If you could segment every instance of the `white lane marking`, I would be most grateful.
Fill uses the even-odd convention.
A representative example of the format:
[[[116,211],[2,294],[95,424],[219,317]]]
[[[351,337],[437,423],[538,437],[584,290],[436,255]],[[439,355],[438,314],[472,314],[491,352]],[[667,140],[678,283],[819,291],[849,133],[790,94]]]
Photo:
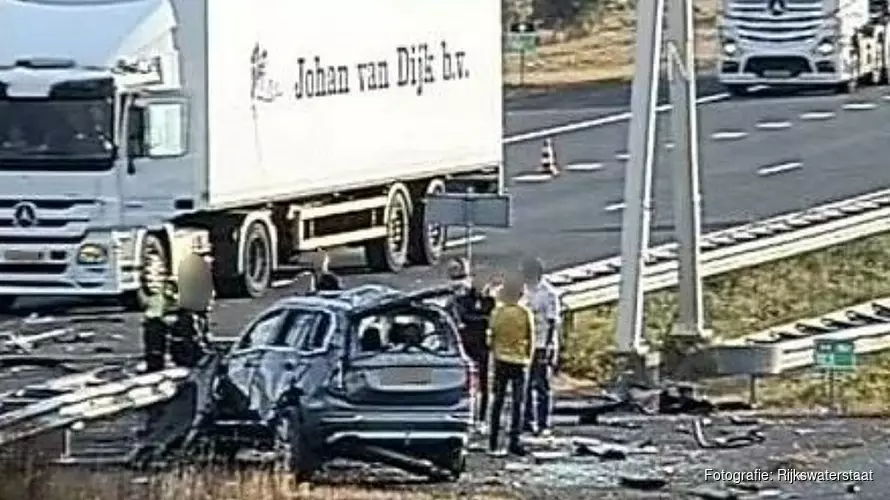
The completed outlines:
[[[711,134],[710,138],[715,141],[728,140],[737,140],[746,137],[749,133],[742,131],[719,131]]]
[[[665,149],[670,150],[676,149],[675,148],[676,146],[674,142],[669,142],[665,144]]]
[[[615,159],[619,161],[628,161],[630,158],[630,154],[627,152],[617,152],[615,155]]]
[[[884,100],[890,101],[890,95],[885,95],[882,97],[883,99]]]
[[[803,163],[794,161],[795,162],[787,162],[771,166],[759,168],[756,175],[763,176],[768,176],[783,173],[790,171],[799,169],[803,167]]]
[[[473,244],[481,242],[486,240],[487,236],[484,234],[474,234],[468,238],[464,237],[446,240],[444,247],[447,249],[449,249],[466,246],[469,243]]]
[[[824,120],[836,117],[836,113],[831,111],[813,111],[800,114],[799,118],[802,120],[807,121]]]
[[[506,110],[504,114],[509,115],[558,115],[587,114],[601,112],[605,109],[612,108],[614,109],[617,106],[603,106],[599,107],[564,108],[526,109],[520,109]]]
[[[538,139],[545,138],[549,136],[562,134],[622,122],[630,119],[631,113],[628,111],[621,113],[597,118],[564,125],[537,130],[511,136],[503,138],[503,144],[508,145]],[[727,99],[730,95],[727,93],[720,93],[699,98],[696,102],[698,104],[707,104]],[[671,109],[671,104],[663,104],[657,107],[657,112],[664,112]]]
[[[513,182],[520,183],[535,183],[546,182],[552,180],[553,176],[546,174],[542,174],[531,173],[527,174],[523,174],[515,176],[512,179]]]
[[[789,128],[793,125],[790,121],[766,121],[764,122],[760,122],[756,124],[756,128],[763,130],[780,130]]]
[[[576,172],[587,172],[600,170],[603,168],[603,164],[599,162],[589,162],[587,163],[580,163],[570,164],[565,167],[565,171]]]
[[[623,202],[618,202],[605,206],[604,209],[607,212],[613,212],[623,210],[626,206],[627,205]]]
[[[842,109],[850,111],[858,111],[871,110],[877,108],[877,104],[870,102],[851,102],[843,105]]]

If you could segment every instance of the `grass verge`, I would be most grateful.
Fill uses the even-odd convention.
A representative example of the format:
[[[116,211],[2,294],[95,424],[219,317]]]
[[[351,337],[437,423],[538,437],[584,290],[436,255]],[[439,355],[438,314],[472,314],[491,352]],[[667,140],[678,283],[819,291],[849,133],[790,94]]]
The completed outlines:
[[[839,246],[706,279],[704,294],[708,324],[719,337],[737,337],[801,318],[819,315],[880,297],[890,296],[890,235],[880,235]],[[612,347],[616,314],[614,304],[580,313],[567,340],[565,369],[569,375],[601,382],[611,378],[613,367],[607,351]],[[844,402],[853,410],[889,410],[890,404],[890,353],[877,355],[855,373],[847,376],[841,382]],[[791,376],[771,379],[763,381],[760,401],[763,405],[809,407],[824,403],[825,383],[808,372]],[[668,333],[676,317],[677,294],[671,290],[646,295],[646,334],[656,343]]]
[[[542,44],[536,53],[526,57],[520,86],[520,57],[516,54],[504,54],[504,83],[509,88],[522,87],[526,89],[547,91],[567,87],[580,87],[594,83],[615,83],[630,80],[634,70],[635,32],[635,9],[625,5],[615,5],[599,12],[594,20],[578,34],[578,30],[542,33]],[[696,3],[696,52],[699,68],[708,68],[713,65],[717,35],[716,24],[717,0],[705,0]]]
[[[234,472],[187,468],[174,472],[146,475],[139,475],[129,472],[86,472],[82,470],[32,467],[25,471],[18,467],[0,470],[0,500],[173,500],[323,500],[446,500],[462,498],[472,498],[482,500],[505,500],[519,498],[515,495],[478,488],[471,492],[423,491],[411,491],[411,486],[318,486],[305,483],[296,485],[287,474],[264,471]]]

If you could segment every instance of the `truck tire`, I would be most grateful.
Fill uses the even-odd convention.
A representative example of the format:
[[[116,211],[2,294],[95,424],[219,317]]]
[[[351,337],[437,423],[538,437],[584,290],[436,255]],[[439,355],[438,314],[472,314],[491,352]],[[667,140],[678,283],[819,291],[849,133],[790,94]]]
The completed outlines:
[[[139,251],[139,259],[140,267],[138,276],[139,288],[132,292],[128,292],[123,299],[123,306],[129,311],[143,311],[147,306],[150,293],[148,286],[148,275],[149,265],[154,266],[153,273],[159,277],[167,278],[171,271],[170,256],[162,238],[155,233],[146,233],[142,240]]]
[[[877,43],[878,49],[878,54],[879,74],[878,85],[884,85],[888,84],[888,69],[890,69],[890,61],[888,61],[888,49],[885,37],[885,35],[881,35]]]
[[[425,215],[425,203],[423,199],[417,199],[414,204],[415,208],[411,214],[410,237],[408,252],[408,260],[411,264],[420,265],[432,265],[437,263],[440,259],[443,251],[446,238],[446,227],[436,224],[426,224]],[[423,195],[445,193],[445,183],[440,179],[433,179],[428,185]]]
[[[398,272],[406,265],[410,238],[411,210],[410,200],[407,188],[402,184],[394,184],[389,191],[389,200],[384,211],[384,220],[387,230],[386,237],[368,242],[364,247],[367,264],[373,271],[382,272]]]
[[[243,272],[237,281],[242,296],[246,296],[254,298],[260,298],[265,294],[270,286],[272,277],[272,245],[269,231],[265,224],[259,221],[250,223],[245,233],[244,244],[241,259]]]

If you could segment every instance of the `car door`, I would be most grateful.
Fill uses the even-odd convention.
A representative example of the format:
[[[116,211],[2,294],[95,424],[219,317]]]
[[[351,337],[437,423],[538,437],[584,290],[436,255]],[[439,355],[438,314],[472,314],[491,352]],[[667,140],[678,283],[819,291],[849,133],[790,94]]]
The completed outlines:
[[[254,386],[263,393],[257,397],[262,399],[263,418],[271,418],[286,391],[292,388],[297,388],[301,394],[309,392],[323,383],[323,374],[327,372],[326,354],[329,348],[329,340],[335,324],[335,316],[327,310],[307,308],[289,310],[275,341],[263,348],[258,370],[254,378]]]
[[[226,400],[250,412],[258,412],[261,408],[257,387],[256,379],[266,347],[274,342],[281,330],[287,311],[282,308],[276,308],[262,313],[248,326],[228,355],[226,361],[227,368],[226,375],[227,386]],[[236,408],[224,408],[231,411]]]

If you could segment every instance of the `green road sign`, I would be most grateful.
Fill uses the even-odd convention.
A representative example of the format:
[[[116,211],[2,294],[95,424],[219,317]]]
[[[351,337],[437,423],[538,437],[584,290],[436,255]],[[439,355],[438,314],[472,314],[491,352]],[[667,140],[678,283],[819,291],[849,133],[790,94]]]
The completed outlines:
[[[538,33],[534,32],[509,32],[506,37],[506,51],[514,53],[525,53],[527,54],[536,51],[538,44]]]
[[[822,370],[839,371],[851,371],[856,369],[856,358],[854,342],[850,340],[815,339],[814,359],[816,366]]]

